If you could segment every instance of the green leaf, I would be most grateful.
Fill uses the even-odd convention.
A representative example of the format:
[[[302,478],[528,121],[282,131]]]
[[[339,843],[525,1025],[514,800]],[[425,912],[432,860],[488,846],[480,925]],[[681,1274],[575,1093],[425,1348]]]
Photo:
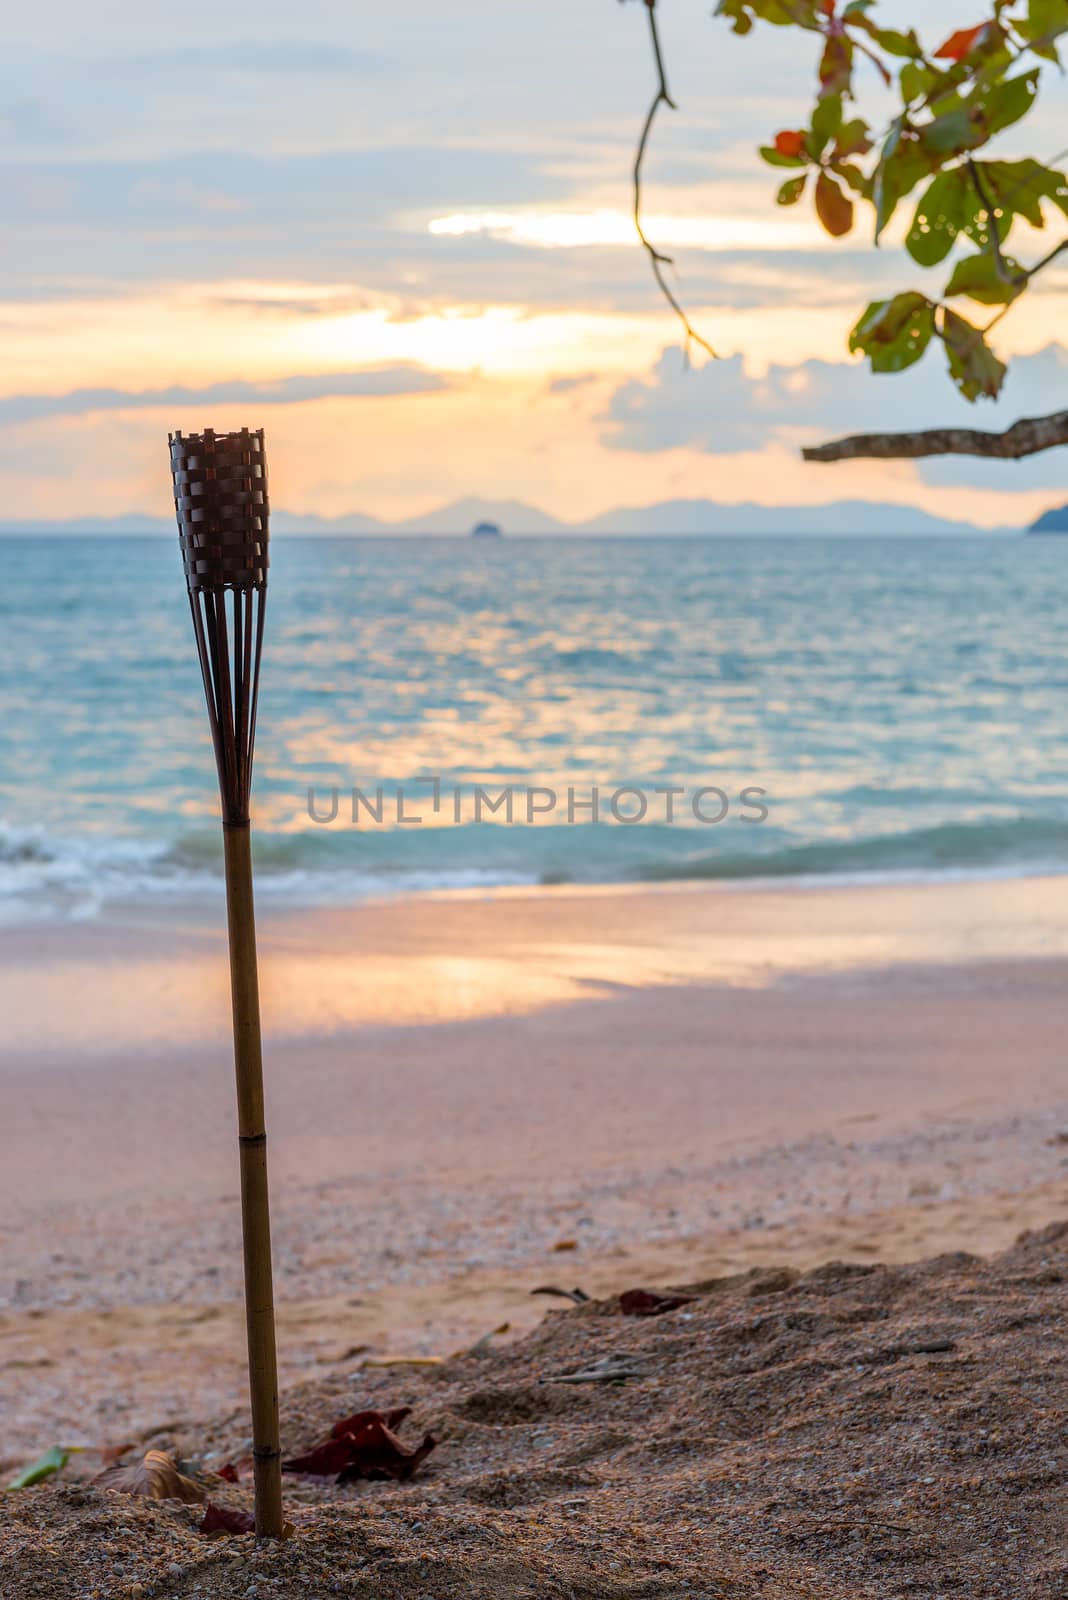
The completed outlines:
[[[1037,93],[1040,69],[1036,69],[996,85],[987,94],[985,109],[987,137],[993,136],[1023,118],[1031,109]],[[970,101],[976,98],[974,93]]]
[[[863,171],[853,163],[834,160],[831,164],[831,170],[858,195],[865,200],[870,200],[872,196],[872,188],[871,181]]]
[[[948,256],[959,234],[973,224],[981,207],[977,192],[965,168],[956,168],[937,175],[918,202],[911,227],[906,239],[906,248],[914,260],[924,267],[933,267]]]
[[[879,46],[890,55],[909,58],[914,60],[922,58],[923,52],[920,42],[914,30],[904,33],[897,30],[881,28],[866,16],[850,16],[848,10],[842,18],[862,27]]]
[[[973,402],[981,397],[996,398],[1002,387],[1007,369],[987,344],[983,332],[948,308],[942,312],[942,335],[947,351],[951,376],[964,397]]]
[[[825,230],[834,237],[842,237],[852,230],[855,206],[836,181],[822,170],[817,179],[815,199],[817,214]]]
[[[841,94],[824,96],[817,101],[812,117],[812,135],[808,143],[813,159],[818,160],[831,140],[839,132],[842,122],[843,103]]]
[[[977,166],[984,191],[997,211],[1002,212],[1001,233],[1004,240],[1014,215],[1019,214],[1034,228],[1045,226],[1041,200],[1049,200],[1068,217],[1068,178],[1064,173],[1043,166],[1032,158],[1018,161],[980,162]]]
[[[984,142],[988,137],[974,108],[964,103],[936,117],[920,129],[920,138],[926,149],[938,156],[956,155],[976,147]]]
[[[797,203],[803,196],[807,181],[807,173],[788,180],[782,185],[777,194],[777,203],[781,206],[791,206]]]
[[[1012,280],[1007,282],[999,270],[997,259],[991,251],[965,257],[957,263],[945,292],[948,297],[962,295],[988,306],[1008,304],[1015,300],[1026,286],[1026,275],[1018,263],[1005,257],[1005,267]]]
[[[1068,0],[1029,0],[1027,19],[1016,23],[1017,32],[1029,42],[1035,53],[1048,60],[1059,61],[1054,41],[1068,31]]]
[[[62,1470],[69,1459],[69,1451],[54,1445],[34,1462],[15,1477],[7,1486],[9,1490],[18,1490],[33,1486]]]
[[[761,146],[759,152],[764,161],[773,166],[789,168],[800,168],[807,166],[807,158],[803,156],[787,156],[782,154],[773,146]]]
[[[834,153],[836,158],[843,158],[856,154],[867,154],[872,148],[869,125],[861,118],[855,118],[841,125],[838,130],[835,142]]]
[[[849,342],[851,352],[863,352],[868,358],[875,373],[891,373],[903,371],[919,360],[926,350],[935,331],[935,307],[925,296],[917,292],[904,292],[887,301],[871,303],[853,330]]]
[[[1014,78],[997,82],[992,86],[980,85],[968,96],[919,129],[919,135],[924,148],[939,160],[975,149],[984,144],[994,135],[1022,118],[1033,106],[1040,68]]]
[[[873,199],[876,209],[875,243],[878,243],[881,235],[899,203],[930,170],[930,164],[919,143],[913,136],[906,137],[904,130],[905,118],[903,114],[892,126],[874,174]]]
[[[756,20],[762,20],[777,26],[797,25],[812,32],[819,29],[818,13],[816,0],[719,0],[715,14],[724,16],[731,20],[735,33],[748,34]]]
[[[909,61],[902,68],[899,76],[902,98],[908,104],[927,96],[940,76],[935,69],[918,62]]]

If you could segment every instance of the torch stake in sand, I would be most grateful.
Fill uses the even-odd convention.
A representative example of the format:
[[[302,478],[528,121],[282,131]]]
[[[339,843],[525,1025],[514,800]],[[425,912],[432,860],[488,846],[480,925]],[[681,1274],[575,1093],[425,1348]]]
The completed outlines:
[[[170,436],[170,455],[180,542],[219,775],[222,807],[238,1114],[246,1312],[253,1435],[256,1533],[260,1537],[280,1538],[283,1533],[276,1356],[259,1005],[250,844],[250,790],[268,569],[268,495],[263,431]]]

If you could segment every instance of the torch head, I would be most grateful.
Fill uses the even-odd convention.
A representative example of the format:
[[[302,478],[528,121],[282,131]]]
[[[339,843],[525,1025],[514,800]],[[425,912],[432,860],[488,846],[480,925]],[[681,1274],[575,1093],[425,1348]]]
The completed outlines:
[[[170,455],[179,537],[220,782],[224,822],[232,826],[248,824],[259,675],[266,601],[268,554],[268,499],[263,431],[244,429],[235,433],[170,434]]]
[[[169,436],[175,507],[187,583],[190,594],[213,590],[263,588],[267,587],[269,510],[263,429],[218,434],[209,429],[185,436],[179,431]]]

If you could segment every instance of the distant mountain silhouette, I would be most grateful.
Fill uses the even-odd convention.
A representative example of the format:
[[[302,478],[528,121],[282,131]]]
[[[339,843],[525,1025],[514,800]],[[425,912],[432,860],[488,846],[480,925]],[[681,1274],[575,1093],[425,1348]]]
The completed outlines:
[[[1068,534],[1068,504],[1058,508],[1052,509],[1039,518],[1027,531],[1031,534]]]
[[[475,525],[488,522],[510,535],[667,535],[926,534],[939,535],[1017,533],[1015,528],[981,530],[969,523],[938,518],[916,507],[864,501],[838,501],[816,506],[763,506],[752,503],[726,504],[703,499],[667,501],[644,507],[618,508],[581,522],[564,523],[541,510],[518,501],[484,500],[469,496],[417,516],[390,523],[357,511],[329,517],[280,509],[271,512],[272,531],[283,535],[348,534],[375,536],[444,535],[468,536]],[[45,521],[0,521],[0,534],[115,535],[175,532],[171,518],[128,512],[122,515]],[[1042,518],[1033,531],[1068,531],[1068,507]],[[1046,527],[1049,518],[1066,519],[1053,527]]]

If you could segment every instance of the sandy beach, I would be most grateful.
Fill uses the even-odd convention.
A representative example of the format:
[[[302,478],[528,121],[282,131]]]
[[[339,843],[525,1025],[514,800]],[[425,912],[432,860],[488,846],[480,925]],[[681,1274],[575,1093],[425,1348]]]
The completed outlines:
[[[432,897],[261,919],[282,1384],[389,1354],[445,1355],[508,1323],[503,1342],[533,1327],[550,1303],[529,1293],[544,1283],[609,1295],[640,1282],[691,1282],[756,1266],[915,1260],[948,1249],[994,1252],[1068,1210],[1068,1093],[1063,1070],[1065,946],[1062,879],[791,889],[552,890]],[[0,1347],[5,1469],[53,1442],[98,1446],[243,1404],[239,1229],[225,973],[217,907],[148,919],[132,911],[108,921],[0,933],[0,997],[12,1046],[1,1070],[0,1177],[5,1271]]]

